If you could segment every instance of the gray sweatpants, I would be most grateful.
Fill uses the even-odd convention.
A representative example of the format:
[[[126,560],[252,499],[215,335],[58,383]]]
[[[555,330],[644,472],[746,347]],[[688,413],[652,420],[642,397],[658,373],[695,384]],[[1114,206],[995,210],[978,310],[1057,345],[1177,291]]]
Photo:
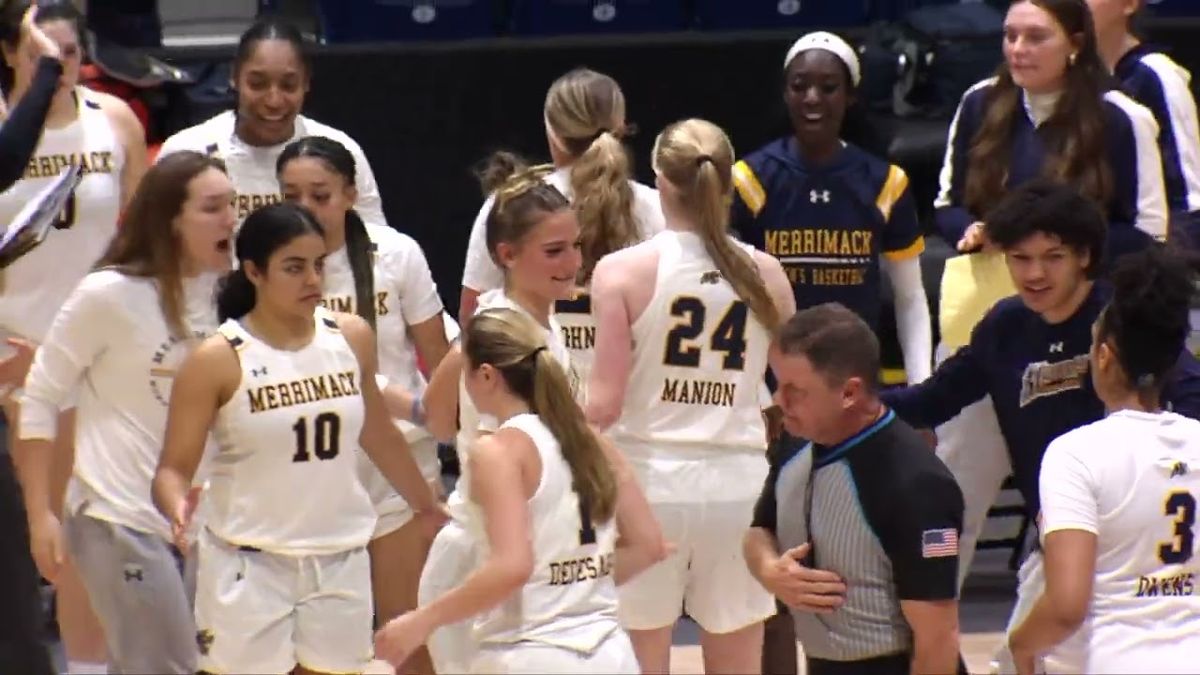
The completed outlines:
[[[68,513],[64,515],[64,536],[79,570],[93,608],[103,628],[109,653],[110,674],[119,675],[142,673],[191,673],[196,671],[197,654],[196,631],[191,603],[193,586],[186,585],[181,562],[172,546],[159,537],[88,516]]]

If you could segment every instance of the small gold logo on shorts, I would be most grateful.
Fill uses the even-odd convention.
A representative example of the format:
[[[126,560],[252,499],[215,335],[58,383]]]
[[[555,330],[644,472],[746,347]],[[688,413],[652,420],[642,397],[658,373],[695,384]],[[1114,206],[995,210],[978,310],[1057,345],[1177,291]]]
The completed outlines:
[[[211,646],[215,638],[213,632],[207,629],[202,629],[197,632],[196,639],[199,652],[203,655],[208,655]]]

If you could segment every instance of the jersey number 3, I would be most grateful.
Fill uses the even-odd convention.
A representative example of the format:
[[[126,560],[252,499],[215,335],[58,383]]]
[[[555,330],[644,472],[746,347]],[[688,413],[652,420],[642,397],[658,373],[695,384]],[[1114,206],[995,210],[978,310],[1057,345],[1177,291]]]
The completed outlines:
[[[319,460],[329,460],[335,458],[339,453],[340,419],[335,413],[327,412],[315,417],[313,425],[313,452]],[[296,450],[292,462],[308,462],[311,458],[309,451],[309,434],[307,418],[301,416],[293,427],[296,438]]]
[[[1169,542],[1160,544],[1158,548],[1158,557],[1163,564],[1171,565],[1186,563],[1193,555],[1195,542],[1194,531],[1197,504],[1194,496],[1186,491],[1175,491],[1168,494],[1164,507],[1165,515],[1174,516],[1174,536]]]
[[[700,367],[702,347],[692,343],[700,337],[705,325],[706,307],[699,298],[692,296],[682,296],[674,300],[670,306],[670,315],[682,319],[667,335],[664,357],[664,365],[686,367]],[[709,340],[709,346],[714,351],[723,352],[722,369],[727,370],[742,370],[745,366],[747,306],[743,301],[734,301],[729,305]]]

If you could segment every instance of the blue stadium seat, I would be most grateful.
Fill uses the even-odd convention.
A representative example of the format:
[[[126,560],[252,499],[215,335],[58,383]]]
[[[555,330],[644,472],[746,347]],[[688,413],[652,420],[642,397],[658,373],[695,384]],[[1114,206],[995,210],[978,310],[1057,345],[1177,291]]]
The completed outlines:
[[[1195,0],[1146,0],[1146,8],[1151,16],[1160,17],[1185,16],[1200,17],[1200,3]]]
[[[696,0],[694,10],[697,23],[701,28],[713,30],[800,27],[842,27],[868,24],[870,17],[871,0],[736,0]]]
[[[627,33],[676,30],[686,27],[685,14],[682,0],[512,0],[511,30],[514,34],[537,35],[593,33]]]
[[[318,0],[317,5],[323,37],[329,43],[384,41],[460,39],[495,35],[495,16],[494,3],[490,0]]]

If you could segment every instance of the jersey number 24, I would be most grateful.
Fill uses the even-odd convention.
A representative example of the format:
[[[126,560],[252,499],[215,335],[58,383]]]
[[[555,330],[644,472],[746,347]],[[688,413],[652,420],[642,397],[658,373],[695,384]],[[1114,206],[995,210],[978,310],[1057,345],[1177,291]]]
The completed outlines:
[[[1174,529],[1172,539],[1158,547],[1158,557],[1163,564],[1171,565],[1185,563],[1193,556],[1195,543],[1194,532],[1197,505],[1195,497],[1187,491],[1174,491],[1169,493],[1164,505],[1165,515],[1174,517]]]
[[[707,308],[701,299],[693,296],[682,296],[675,299],[669,307],[671,316],[681,319],[667,335],[664,356],[664,365],[697,368],[701,364],[702,346],[695,344],[704,331]],[[748,313],[747,305],[741,301],[733,301],[726,309],[708,341],[711,350],[723,353],[722,366],[724,370],[743,370],[745,363],[746,339],[746,328]]]

